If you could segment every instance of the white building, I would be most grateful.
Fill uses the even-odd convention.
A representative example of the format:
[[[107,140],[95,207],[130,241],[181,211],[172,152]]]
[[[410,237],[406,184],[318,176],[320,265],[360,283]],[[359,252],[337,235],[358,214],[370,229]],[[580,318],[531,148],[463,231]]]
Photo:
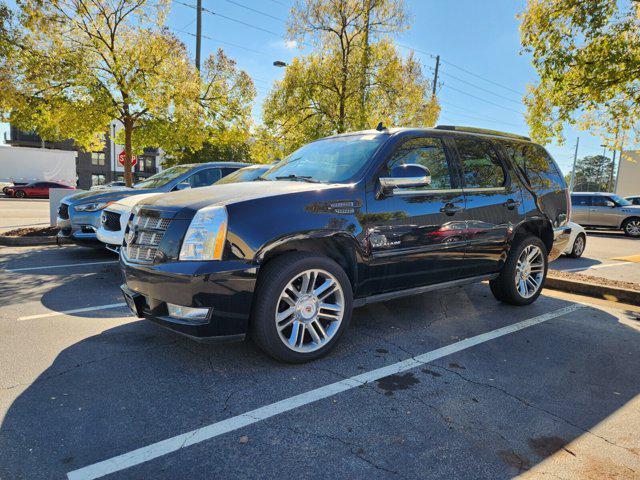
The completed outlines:
[[[640,150],[629,150],[621,153],[615,188],[615,193],[621,196],[640,195]]]

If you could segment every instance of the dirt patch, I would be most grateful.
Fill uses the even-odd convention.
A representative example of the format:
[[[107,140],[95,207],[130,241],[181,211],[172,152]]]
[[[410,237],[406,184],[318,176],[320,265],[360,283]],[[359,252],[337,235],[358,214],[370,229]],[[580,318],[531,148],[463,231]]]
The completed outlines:
[[[385,394],[393,394],[394,391],[401,390],[406,390],[420,382],[413,373],[410,372],[402,375],[394,374],[377,380],[378,387],[385,390]]]
[[[435,378],[441,377],[443,375],[439,373],[434,371],[427,368],[424,368],[420,370],[422,371],[422,372],[430,375],[434,377]]]
[[[450,362],[452,363],[449,363],[449,367],[455,369],[461,369],[463,370],[467,368],[464,366],[454,362]]]
[[[502,461],[507,465],[515,469],[520,473],[531,468],[531,464],[530,460],[523,456],[511,450],[502,450],[498,452],[498,453]]]
[[[547,457],[559,450],[564,449],[564,447],[567,443],[563,438],[556,436],[542,436],[544,437],[530,438],[528,441],[530,447],[539,457]]]
[[[629,282],[615,280],[570,272],[566,272],[557,270],[549,270],[548,277],[553,278],[564,279],[574,281],[585,282],[616,288],[621,288],[640,291],[640,284]]]
[[[57,235],[59,229],[56,227],[25,227],[16,229],[4,233],[2,234],[6,236],[17,237],[48,237]]]

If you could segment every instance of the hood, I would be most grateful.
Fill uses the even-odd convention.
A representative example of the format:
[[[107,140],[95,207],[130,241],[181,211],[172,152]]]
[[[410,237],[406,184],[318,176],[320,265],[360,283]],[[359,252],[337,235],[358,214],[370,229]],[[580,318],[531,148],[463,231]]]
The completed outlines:
[[[225,205],[262,198],[293,194],[302,192],[321,191],[333,188],[345,187],[345,184],[317,184],[298,181],[254,181],[250,182],[216,185],[189,190],[185,190],[158,195],[143,201],[137,204],[142,207],[165,209],[185,209],[191,211],[214,205]]]
[[[152,192],[150,190],[134,189],[124,187],[122,188],[117,188],[89,191],[79,193],[65,197],[64,201],[70,205],[85,204],[83,203],[110,201],[116,201],[126,197]]]
[[[117,201],[117,202],[110,206],[110,209],[115,207],[121,210],[126,209],[132,209],[135,205],[143,200],[153,197],[157,195],[162,195],[161,193],[157,193],[147,193],[132,195],[128,196]]]

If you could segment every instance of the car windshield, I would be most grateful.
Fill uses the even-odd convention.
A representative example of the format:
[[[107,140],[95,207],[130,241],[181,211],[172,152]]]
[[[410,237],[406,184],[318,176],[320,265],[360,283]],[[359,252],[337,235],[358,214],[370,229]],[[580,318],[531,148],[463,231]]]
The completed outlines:
[[[322,139],[308,144],[295,151],[276,165],[260,178],[268,180],[294,180],[331,183],[345,182],[353,178],[365,165],[375,151],[389,136],[378,134],[356,134]]]
[[[236,171],[230,174],[215,182],[216,185],[223,184],[253,181],[272,167],[268,166],[263,166],[265,167],[249,168],[243,168]]]
[[[179,165],[167,169],[150,177],[149,178],[134,185],[133,188],[138,189],[150,189],[162,187],[191,169],[193,167],[186,165]]]
[[[631,202],[617,195],[611,195],[610,198],[615,201],[618,205],[623,206],[629,206],[633,205]]]

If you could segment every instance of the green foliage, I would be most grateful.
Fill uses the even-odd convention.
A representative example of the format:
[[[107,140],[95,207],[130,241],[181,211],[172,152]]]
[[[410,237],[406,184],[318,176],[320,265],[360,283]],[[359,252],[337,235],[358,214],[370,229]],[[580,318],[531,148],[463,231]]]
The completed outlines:
[[[612,139],[618,136],[617,147],[625,140],[622,132],[632,131],[637,139],[640,134],[638,119],[640,115],[640,1],[594,0],[529,0],[525,11],[521,16],[521,41],[525,51],[533,53],[533,64],[540,77],[540,83],[531,87],[525,100],[528,108],[527,118],[533,138],[545,144],[553,139],[563,142],[563,125],[570,124],[598,133],[612,147]]]
[[[438,101],[430,96],[430,82],[423,76],[420,64],[412,55],[405,59],[400,56],[387,35],[407,29],[407,16],[402,2],[387,0],[299,0],[292,9],[289,31],[291,38],[314,47],[312,53],[295,58],[287,68],[283,80],[277,82],[264,103],[263,119],[265,128],[259,131],[252,149],[253,158],[263,161],[271,161],[314,139],[333,134],[376,127],[381,120],[385,126],[429,126],[434,124],[439,113]]]
[[[612,159],[602,155],[596,155],[594,156],[587,156],[578,160],[576,164],[574,186],[574,191],[610,191],[609,181],[614,164]]]
[[[174,157],[200,149],[204,143],[215,144],[220,137],[230,141],[244,141],[248,135],[251,103],[255,95],[253,85],[247,74],[236,69],[235,63],[220,51],[206,60],[200,73],[190,62],[185,45],[163,26],[169,6],[169,0],[95,0],[20,0],[18,19],[0,15],[0,31],[7,31],[0,39],[0,112],[4,119],[23,129],[34,130],[47,140],[73,139],[81,148],[89,150],[99,147],[110,120],[117,119],[124,125],[120,140],[124,144],[127,157],[125,176],[127,183],[131,182],[131,154],[148,146],[157,147]]]

